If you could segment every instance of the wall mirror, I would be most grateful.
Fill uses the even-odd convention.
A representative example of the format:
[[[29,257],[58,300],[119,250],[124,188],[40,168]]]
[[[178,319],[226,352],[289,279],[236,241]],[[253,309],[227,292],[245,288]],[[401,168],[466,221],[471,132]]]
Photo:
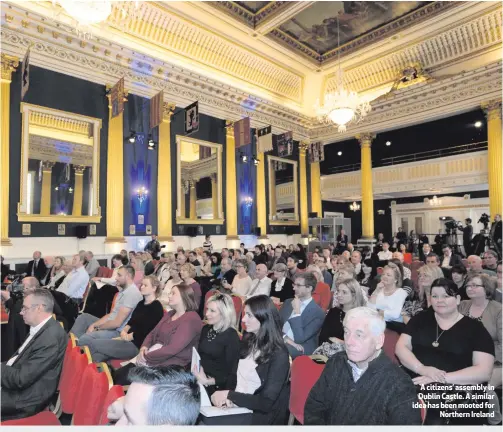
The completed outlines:
[[[177,136],[177,205],[176,220],[178,224],[223,224],[224,218],[222,208],[222,145],[199,140],[183,136]]]
[[[101,211],[99,205],[99,155],[101,120],[76,114],[24,103],[21,104],[22,122],[20,187],[20,201],[18,205],[18,220],[24,222],[71,222],[93,223],[101,221]]]
[[[298,191],[297,168],[297,161],[271,156],[267,156],[268,164],[269,186],[268,190],[269,200],[269,221],[270,225],[299,225]]]

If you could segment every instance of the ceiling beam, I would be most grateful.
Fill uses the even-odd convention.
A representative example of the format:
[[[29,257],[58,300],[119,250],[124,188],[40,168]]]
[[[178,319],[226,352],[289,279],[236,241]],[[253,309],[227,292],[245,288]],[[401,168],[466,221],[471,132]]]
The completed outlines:
[[[295,16],[316,2],[312,1],[301,1],[299,2],[292,2],[288,3],[288,7],[285,7],[282,11],[259,23],[255,28],[255,32],[259,34],[264,35],[268,33],[274,29]]]

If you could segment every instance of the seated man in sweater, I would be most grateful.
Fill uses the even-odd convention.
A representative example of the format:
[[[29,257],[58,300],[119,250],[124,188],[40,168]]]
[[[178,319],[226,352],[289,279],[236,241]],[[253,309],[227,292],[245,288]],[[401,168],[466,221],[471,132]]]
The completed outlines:
[[[325,318],[325,312],[312,300],[312,295],[317,283],[315,276],[309,272],[298,274],[294,283],[295,298],[286,300],[279,311],[283,326],[283,337],[292,358],[293,359],[301,355],[311,355],[318,345],[318,336]]]
[[[414,385],[407,374],[391,361],[382,350],[386,325],[379,313],[367,307],[357,307],[348,312],[343,320],[345,351],[333,355],[327,363],[320,378],[310,392],[305,405],[305,425],[421,425],[420,409],[412,407],[414,403],[418,402]]]
[[[96,339],[112,339],[120,336],[120,333],[128,322],[134,309],[143,298],[140,292],[134,283],[135,269],[130,265],[119,268],[117,276],[117,285],[119,291],[115,299],[114,306],[111,311],[100,319],[90,314],[84,313],[78,317],[71,331],[78,339],[78,346],[88,345],[91,351],[93,351],[92,342]]]

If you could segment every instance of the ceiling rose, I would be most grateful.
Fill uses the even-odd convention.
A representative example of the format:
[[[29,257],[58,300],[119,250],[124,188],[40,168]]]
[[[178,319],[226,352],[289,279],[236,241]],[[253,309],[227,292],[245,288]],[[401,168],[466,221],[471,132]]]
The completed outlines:
[[[92,1],[66,0],[58,0],[58,2],[67,13],[81,25],[87,26],[100,23],[106,20],[110,15],[112,11],[112,4],[111,0]]]

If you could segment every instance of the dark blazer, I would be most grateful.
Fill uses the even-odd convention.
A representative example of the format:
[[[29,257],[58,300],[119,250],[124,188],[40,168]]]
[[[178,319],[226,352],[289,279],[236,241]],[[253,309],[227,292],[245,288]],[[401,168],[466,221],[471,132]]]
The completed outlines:
[[[292,303],[292,299],[287,299],[279,311],[283,326],[288,321],[292,329],[295,343],[302,345],[304,349],[303,354],[287,343],[288,350],[292,358],[302,355],[311,355],[318,346],[318,336],[326,315],[321,308],[312,300],[298,317],[290,318],[293,310]]]
[[[229,391],[228,395],[228,399],[238,406],[247,408],[253,410],[252,421],[252,425],[285,425],[290,393],[289,378],[290,365],[289,360],[289,355],[286,347],[282,347],[281,349],[274,353],[269,361],[258,365],[256,370],[261,382],[261,386],[252,394],[246,394],[234,391]]]
[[[47,272],[47,268],[43,259],[44,258],[40,258],[37,266],[35,270],[34,275],[39,281],[44,278]],[[27,275],[27,276],[31,276],[32,273],[32,269],[34,265],[34,260],[29,261],[29,262],[25,271]]]
[[[12,366],[7,366],[5,362],[1,364],[1,397],[2,416],[14,416],[18,418],[34,414],[43,410],[48,404],[57,389],[68,339],[67,335],[58,322],[51,318],[37,333],[29,342],[15,361]]]
[[[451,256],[449,263],[449,266],[452,267],[456,265],[464,266],[462,265],[464,265],[461,257],[460,256],[453,253]],[[440,257],[441,261],[443,260],[443,257]]]
[[[281,303],[285,302],[286,300],[294,297],[294,293],[293,284],[292,280],[286,277],[281,291],[276,292],[276,288],[277,280],[273,280],[271,286],[270,297],[275,297],[279,298]]]
[[[272,270],[274,266],[275,265],[280,263],[286,265],[286,259],[283,257],[275,258],[277,257],[273,257],[268,261],[267,265],[269,270]]]

